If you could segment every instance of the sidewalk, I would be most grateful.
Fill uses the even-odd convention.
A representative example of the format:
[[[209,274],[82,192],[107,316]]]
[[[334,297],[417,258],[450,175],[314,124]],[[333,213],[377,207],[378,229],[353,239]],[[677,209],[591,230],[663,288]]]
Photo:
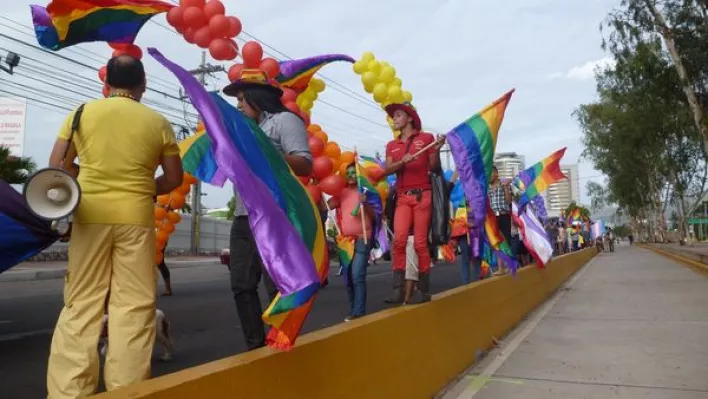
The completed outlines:
[[[708,356],[708,278],[649,250],[622,245],[613,253],[601,254],[573,277],[570,282],[507,337],[477,366],[439,397],[445,398],[486,399],[562,399],[573,398],[602,399],[611,397],[626,398],[670,399],[708,398],[708,379],[706,373]]]
[[[22,263],[0,274],[0,282],[32,281],[43,280],[60,279],[64,277],[67,266],[67,261],[47,261],[45,262],[28,262]],[[178,257],[167,257],[166,263],[170,269],[176,269],[190,267],[212,265],[220,265],[220,257],[200,257],[180,256]]]

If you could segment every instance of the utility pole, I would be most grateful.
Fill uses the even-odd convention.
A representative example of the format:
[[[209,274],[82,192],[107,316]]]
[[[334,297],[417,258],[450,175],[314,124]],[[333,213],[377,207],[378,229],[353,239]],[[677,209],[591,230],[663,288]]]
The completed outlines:
[[[197,181],[197,183],[193,186],[191,202],[192,214],[192,221],[190,239],[190,247],[192,255],[199,255],[200,253],[199,237],[200,233],[200,220],[202,211],[201,204],[201,199],[202,195],[201,188],[201,181]],[[201,65],[196,69],[189,71],[192,75],[199,77],[199,81],[202,85],[206,85],[206,76],[218,72],[225,72],[225,68],[222,66],[211,65],[206,62],[206,51],[203,51]]]

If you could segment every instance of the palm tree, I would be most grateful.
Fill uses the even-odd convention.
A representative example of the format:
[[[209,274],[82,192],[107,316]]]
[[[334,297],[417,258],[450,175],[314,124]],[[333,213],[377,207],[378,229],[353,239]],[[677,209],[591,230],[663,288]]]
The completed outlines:
[[[10,154],[10,148],[5,146],[0,146],[0,179],[10,184],[24,184],[36,169],[36,164],[30,157],[15,157]]]

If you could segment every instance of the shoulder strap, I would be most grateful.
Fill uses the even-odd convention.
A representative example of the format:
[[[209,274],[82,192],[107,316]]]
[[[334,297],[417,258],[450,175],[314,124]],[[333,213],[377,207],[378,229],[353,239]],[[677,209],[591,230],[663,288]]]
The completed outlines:
[[[407,142],[405,149],[404,155],[409,153],[409,150],[413,142],[413,138],[411,137]],[[399,179],[403,171],[403,168],[396,172],[397,179],[398,177]]]
[[[78,131],[79,126],[81,118],[84,108],[85,104],[81,104],[77,109],[74,115],[71,126],[71,131],[68,140],[68,144],[62,158],[62,164],[64,160],[65,160],[69,150],[70,149],[74,134]]]

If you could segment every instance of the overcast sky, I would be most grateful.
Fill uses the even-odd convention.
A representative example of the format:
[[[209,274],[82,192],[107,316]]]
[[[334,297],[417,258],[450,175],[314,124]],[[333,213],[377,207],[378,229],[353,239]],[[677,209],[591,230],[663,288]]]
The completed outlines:
[[[425,127],[439,133],[446,132],[511,88],[517,88],[500,133],[497,151],[514,151],[525,155],[528,166],[563,146],[569,147],[563,163],[578,163],[582,151],[581,134],[571,114],[576,107],[595,98],[594,67],[608,63],[607,55],[600,48],[601,36],[597,27],[619,0],[445,0],[389,0],[379,1],[271,0],[267,1],[224,1],[228,14],[240,17],[246,32],[290,57],[299,58],[326,53],[346,53],[357,59],[367,50],[394,66],[405,90],[411,91]],[[386,125],[384,112],[376,108],[349,64],[332,64],[321,71],[323,75],[355,93],[335,89],[331,82],[320,98],[313,110],[312,121],[321,125],[331,138],[345,148],[357,148],[363,153],[382,152],[391,135]],[[30,104],[24,154],[35,158],[40,166],[44,166],[65,111]],[[169,58],[188,68],[197,67],[201,58],[201,49],[183,41],[182,37],[153,23],[147,23],[135,43],[144,48],[155,45]],[[36,44],[31,34],[30,0],[3,1],[0,33]],[[90,69],[44,54],[0,36],[0,55],[5,56],[5,48],[35,59],[26,63],[36,69],[40,61],[46,68],[98,80]],[[80,45],[77,51],[62,50],[58,53],[97,68],[110,57],[110,50],[106,44]],[[145,59],[149,85],[177,96],[175,80],[146,54]],[[204,203],[208,207],[223,207],[230,197],[230,188],[208,188]],[[25,77],[0,73],[0,90],[20,90],[9,82],[37,87],[39,82]],[[587,163],[580,162],[581,200],[586,201],[585,185],[590,179],[602,182],[602,176]],[[148,98],[172,106],[172,120],[180,120],[180,104],[151,92]],[[70,101],[46,93],[45,100],[73,108]],[[221,88],[227,81],[224,73],[209,81],[211,88]],[[166,25],[163,15],[154,20]],[[25,75],[36,76],[32,70],[24,70]],[[66,91],[65,97],[82,97]],[[49,80],[49,76],[38,76],[39,80]],[[61,83],[68,91],[72,85]],[[94,96],[100,96],[100,86]]]

